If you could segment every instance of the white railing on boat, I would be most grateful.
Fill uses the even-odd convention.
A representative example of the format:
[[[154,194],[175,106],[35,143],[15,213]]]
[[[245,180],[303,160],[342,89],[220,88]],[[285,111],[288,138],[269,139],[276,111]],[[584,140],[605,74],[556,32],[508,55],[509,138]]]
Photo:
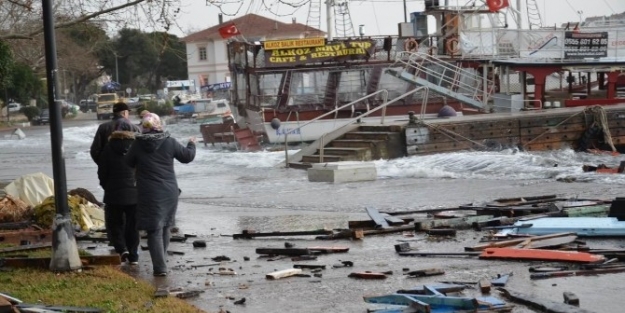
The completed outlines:
[[[333,110],[323,114],[285,133],[284,146],[286,158],[286,165],[288,168],[288,151],[287,147],[288,141],[288,136],[290,133],[294,133],[299,130],[305,126],[334,113],[338,114],[338,111],[348,107],[352,105],[352,113],[354,110],[353,105],[357,103],[382,93],[382,98],[383,102],[378,108],[374,109],[375,112],[379,108],[384,108],[382,113],[381,124],[384,124],[384,119],[386,111],[386,105],[388,98],[388,90],[382,89],[353,101],[342,106],[338,107]]]
[[[429,94],[429,87],[422,86],[417,88],[403,94],[397,97],[392,100],[387,102],[385,98],[383,103],[379,106],[368,111],[358,116],[351,119],[345,124],[329,132],[324,133],[320,138],[319,142],[320,148],[319,147],[320,162],[323,162],[324,148],[324,139],[329,133],[334,132],[343,128],[377,111],[382,110],[381,126],[384,124],[384,119],[387,106],[413,94],[419,92],[424,91],[421,112],[421,119],[424,116],[427,105]],[[287,146],[287,134],[285,134],[285,165],[288,169],[289,165],[289,156]],[[321,116],[299,127],[298,129],[322,117]],[[323,115],[333,113],[329,112]],[[381,90],[377,92],[383,91],[387,91],[385,90]],[[388,94],[386,92],[386,97]],[[296,131],[293,130],[289,132]]]

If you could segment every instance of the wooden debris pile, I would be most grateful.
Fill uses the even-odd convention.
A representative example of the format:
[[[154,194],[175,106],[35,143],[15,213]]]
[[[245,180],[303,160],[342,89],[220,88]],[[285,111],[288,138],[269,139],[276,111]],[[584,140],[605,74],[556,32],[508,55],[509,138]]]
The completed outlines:
[[[7,195],[0,199],[0,223],[18,222],[25,221],[29,220],[32,216],[33,212],[32,208],[24,202],[18,198],[15,198],[9,195]]]

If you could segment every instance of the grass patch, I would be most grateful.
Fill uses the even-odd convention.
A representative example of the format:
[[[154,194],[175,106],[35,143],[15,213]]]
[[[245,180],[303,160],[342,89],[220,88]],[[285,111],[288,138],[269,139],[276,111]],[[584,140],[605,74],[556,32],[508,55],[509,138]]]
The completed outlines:
[[[8,272],[0,272],[0,291],[11,295],[27,303],[40,303],[48,305],[83,306],[99,308],[106,312],[178,312],[182,313],[193,312],[205,312],[176,297],[154,298],[155,287],[147,283],[133,278],[114,267],[108,266],[100,266],[83,272],[73,272],[58,274],[48,271],[28,269],[20,269]]]

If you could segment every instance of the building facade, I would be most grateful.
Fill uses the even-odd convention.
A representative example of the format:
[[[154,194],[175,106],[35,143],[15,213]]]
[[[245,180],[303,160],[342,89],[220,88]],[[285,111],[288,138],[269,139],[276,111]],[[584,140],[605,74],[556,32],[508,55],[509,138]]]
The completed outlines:
[[[230,87],[230,72],[228,66],[227,44],[231,40],[247,41],[249,42],[290,38],[323,37],[325,33],[317,29],[295,22],[285,23],[254,14],[247,15],[227,21],[222,21],[220,16],[217,25],[189,35],[181,39],[186,43],[187,61],[189,79],[195,81],[198,88],[196,92],[205,97],[221,98],[227,96],[227,91]],[[223,26],[234,25],[240,34],[227,39],[222,38],[219,31]]]

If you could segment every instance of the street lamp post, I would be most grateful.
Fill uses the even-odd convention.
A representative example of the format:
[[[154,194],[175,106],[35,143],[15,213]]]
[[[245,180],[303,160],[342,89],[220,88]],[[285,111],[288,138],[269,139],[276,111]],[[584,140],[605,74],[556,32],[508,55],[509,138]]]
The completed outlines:
[[[82,265],[79,257],[70,214],[67,198],[66,173],[63,153],[63,135],[60,105],[55,101],[58,97],[57,75],[58,73],[55,40],[54,20],[52,0],[42,0],[45,52],[47,86],[50,115],[50,121],[52,160],[56,215],[53,222],[52,247],[52,256],[49,268],[53,271],[70,271],[80,269]]]

